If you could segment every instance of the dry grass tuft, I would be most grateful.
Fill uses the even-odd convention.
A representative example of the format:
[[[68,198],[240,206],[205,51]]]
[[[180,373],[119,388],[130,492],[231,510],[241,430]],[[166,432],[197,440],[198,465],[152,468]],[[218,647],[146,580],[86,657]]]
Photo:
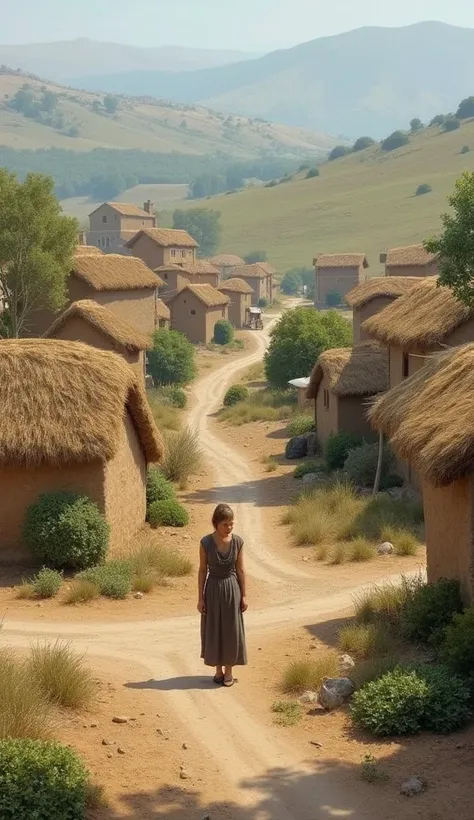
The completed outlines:
[[[262,456],[261,462],[264,466],[267,473],[271,473],[277,471],[277,463],[274,457],[270,455]]]
[[[405,528],[394,527],[389,525],[382,530],[381,535],[381,540],[389,542],[393,544],[396,556],[416,556],[421,545],[419,538],[412,532]]]
[[[86,579],[82,579],[74,582],[63,600],[64,604],[71,605],[86,603],[96,599],[100,596],[100,589],[98,585],[91,581]]]
[[[384,655],[389,652],[393,644],[391,636],[385,624],[363,623],[353,623],[344,627],[339,631],[338,640],[339,647],[342,652],[351,654],[360,659],[365,659],[372,655]]]
[[[223,408],[219,414],[219,420],[238,426],[248,423],[262,421],[268,422],[288,419],[297,412],[296,396],[290,391],[273,390],[269,388],[252,390],[248,399],[233,406]]]
[[[339,662],[337,654],[334,651],[320,652],[314,660],[304,660],[291,662],[284,671],[281,686],[282,691],[286,694],[300,694],[308,690],[317,691],[319,688],[323,679],[327,677],[333,677],[339,673]]]
[[[154,391],[148,391],[147,394],[150,407],[155,423],[159,430],[166,431],[178,431],[181,427],[181,415],[178,409],[167,404],[160,402],[159,397]]]
[[[164,578],[179,577],[183,577],[189,575],[193,570],[193,565],[188,557],[173,549],[153,544],[144,544],[133,553],[131,557],[135,578],[155,577],[159,581]]]
[[[0,740],[9,738],[30,739],[47,739],[52,735],[56,727],[56,720],[49,700],[45,692],[33,683],[28,666],[24,661],[16,659],[11,651],[5,649],[0,651]]]
[[[349,543],[350,560],[356,562],[362,562],[369,561],[375,558],[377,554],[375,546],[367,539],[363,537],[358,537]]]
[[[367,624],[384,622],[395,626],[399,623],[402,612],[407,603],[421,586],[424,586],[424,580],[421,574],[410,578],[403,576],[400,584],[387,583],[380,586],[374,586],[354,598],[356,617],[359,622]]]
[[[93,699],[96,689],[96,685],[90,671],[84,664],[84,656],[77,653],[73,650],[70,643],[58,641],[54,644],[33,645],[27,667],[31,679],[51,702],[58,706],[76,709],[89,706]]]
[[[395,655],[390,654],[388,655],[371,658],[360,661],[356,665],[350,672],[350,677],[353,682],[356,689],[359,689],[366,684],[381,677],[392,670],[398,665],[400,661]]]
[[[185,486],[189,478],[198,472],[202,464],[203,456],[199,441],[199,437],[196,431],[189,427],[186,427],[176,433],[168,432],[165,437],[165,452],[161,467],[162,471],[167,479]]]

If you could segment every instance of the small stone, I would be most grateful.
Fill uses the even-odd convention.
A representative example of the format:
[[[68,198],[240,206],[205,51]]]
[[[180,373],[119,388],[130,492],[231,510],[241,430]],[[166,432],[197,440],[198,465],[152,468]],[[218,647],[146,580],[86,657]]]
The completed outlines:
[[[184,780],[189,779],[190,776],[189,775],[185,768],[182,765],[180,768],[180,779]]]
[[[88,728],[88,725],[87,724],[83,724],[83,728],[86,729]]]
[[[113,754],[109,752],[107,755],[108,760],[109,759],[112,759],[113,758]]]
[[[113,746],[115,745],[115,741],[114,741],[107,739],[103,739],[102,741],[102,745],[105,746]]]
[[[354,684],[349,678],[345,677],[339,678],[329,678],[324,681],[319,692],[319,702],[323,708],[329,711],[340,707],[351,697],[354,692]]]
[[[339,659],[341,667],[344,671],[354,668],[356,664],[354,659],[348,654],[342,654]]]
[[[90,728],[98,728],[99,726],[100,725],[96,722],[94,722],[90,724]]]
[[[118,724],[128,724],[130,720],[130,718],[128,717],[120,716],[116,716],[112,718],[112,722]]]
[[[388,542],[384,542],[377,547],[377,554],[380,555],[384,556],[393,554],[394,550],[394,547],[392,543]]]
[[[117,752],[120,755],[125,755],[126,753],[123,747],[118,747]]]
[[[134,594],[134,598],[137,600],[141,600],[144,598],[144,594],[143,593],[138,591]]]
[[[409,777],[402,785],[400,789],[401,794],[411,797],[411,796],[415,796],[423,792],[426,788],[426,781],[422,777],[417,775]]]
[[[303,704],[313,704],[318,702],[318,696],[316,692],[310,691],[309,690],[300,695],[299,702]]]
[[[187,742],[183,742],[182,746],[183,750],[188,750],[189,747]]]
[[[156,730],[158,735],[163,736],[164,734],[163,730],[160,728],[159,728]]]

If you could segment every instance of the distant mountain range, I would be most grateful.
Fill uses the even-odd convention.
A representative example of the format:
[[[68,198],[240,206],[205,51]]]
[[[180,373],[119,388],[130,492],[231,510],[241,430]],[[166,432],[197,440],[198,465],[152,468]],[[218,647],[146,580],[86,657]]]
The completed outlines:
[[[111,74],[144,70],[173,71],[183,72],[220,66],[234,62],[250,59],[260,55],[228,50],[213,50],[167,46],[151,48],[144,48],[121,44],[99,42],[84,38],[71,41],[18,45],[0,45],[0,63],[13,68],[17,68],[57,82],[68,82],[71,77],[80,75],[84,77],[104,72]]]
[[[379,138],[396,128],[407,126],[410,119],[416,117],[426,120],[438,113],[452,111],[463,96],[474,94],[474,30],[458,28],[435,22],[426,22],[398,29],[364,28],[336,36],[322,38],[285,50],[276,51],[264,56],[215,67],[184,71],[172,59],[166,70],[127,68],[125,56],[120,70],[93,73],[90,61],[87,72],[69,73],[71,85],[92,90],[141,96],[147,95],[187,104],[198,103],[214,109],[354,137],[367,134]],[[52,77],[55,73],[50,69],[47,73]]]

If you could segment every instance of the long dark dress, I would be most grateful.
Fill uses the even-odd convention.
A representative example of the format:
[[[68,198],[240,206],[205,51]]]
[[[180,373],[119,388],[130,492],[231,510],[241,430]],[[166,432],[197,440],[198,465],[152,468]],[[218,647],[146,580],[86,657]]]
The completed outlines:
[[[241,609],[241,593],[236,570],[237,559],[244,542],[239,536],[233,535],[227,555],[219,553],[213,534],[204,537],[201,542],[207,557],[208,571],[204,594],[206,613],[201,616],[201,656],[207,666],[234,666],[247,664],[247,657],[243,617]]]

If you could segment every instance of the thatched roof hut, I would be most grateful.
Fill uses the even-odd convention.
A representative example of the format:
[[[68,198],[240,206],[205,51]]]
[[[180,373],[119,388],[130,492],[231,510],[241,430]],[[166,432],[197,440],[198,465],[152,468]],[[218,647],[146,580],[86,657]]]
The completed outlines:
[[[380,261],[385,264],[387,277],[396,276],[413,276],[417,277],[435,275],[437,274],[437,264],[439,260],[439,254],[428,253],[422,244],[394,248],[389,250],[387,254],[381,254]]]
[[[368,319],[377,314],[397,299],[409,292],[415,285],[419,284],[419,278],[411,277],[384,277],[373,277],[365,282],[361,282],[346,294],[345,301],[353,310],[353,332],[354,344],[369,340],[370,336],[365,328],[365,323]]]
[[[141,260],[135,257],[124,256],[119,254],[103,254],[99,256],[87,255],[76,257],[73,264],[72,273],[78,278],[82,280],[95,291],[122,291],[164,287],[164,282],[157,274],[152,272]]]
[[[58,334],[72,319],[79,319],[90,325],[106,338],[119,351],[125,350],[132,353],[147,350],[151,347],[151,336],[140,332],[134,327],[116,316],[107,308],[92,300],[82,300],[74,303],[62,313],[45,334],[45,338],[58,338]],[[87,341],[78,338],[77,341]]]

